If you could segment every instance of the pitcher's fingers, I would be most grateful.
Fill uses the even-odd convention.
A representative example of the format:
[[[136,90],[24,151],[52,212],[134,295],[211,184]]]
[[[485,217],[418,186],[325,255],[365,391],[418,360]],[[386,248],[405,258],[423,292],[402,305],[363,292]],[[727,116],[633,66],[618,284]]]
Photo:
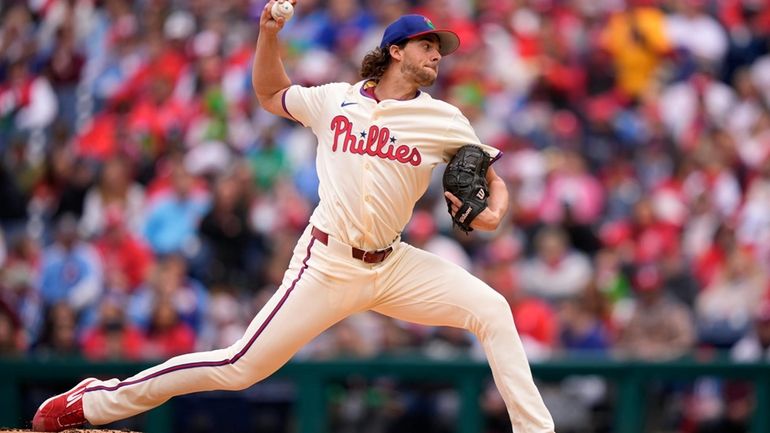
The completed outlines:
[[[453,204],[454,205],[458,207],[462,206],[462,201],[451,193],[452,192],[446,191],[445,190],[444,196],[449,199]]]

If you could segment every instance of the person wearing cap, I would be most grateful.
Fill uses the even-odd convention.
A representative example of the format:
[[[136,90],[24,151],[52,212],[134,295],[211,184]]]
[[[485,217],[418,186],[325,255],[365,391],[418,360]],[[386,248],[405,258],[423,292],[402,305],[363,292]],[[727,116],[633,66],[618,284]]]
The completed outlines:
[[[770,299],[763,299],[755,309],[753,316],[753,329],[745,334],[731,349],[731,358],[738,362],[753,362],[770,361]]]
[[[623,326],[617,343],[618,355],[628,358],[655,361],[674,359],[683,355],[692,349],[696,341],[696,332],[690,310],[679,301],[665,294],[660,266],[656,263],[646,263],[635,270],[632,280],[636,299],[628,321]]]
[[[426,325],[465,329],[475,334],[484,350],[516,433],[554,433],[554,423],[534,383],[506,298],[457,264],[399,240],[417,201],[427,190],[434,168],[449,161],[461,146],[479,145],[495,161],[501,151],[480,142],[469,121],[454,105],[433,98],[421,89],[432,85],[437,79],[441,59],[455,51],[461,43],[456,33],[437,28],[426,16],[403,15],[387,27],[380,43],[364,57],[361,69],[362,80],[356,83],[332,83],[311,87],[293,85],[282,64],[278,33],[287,21],[270,13],[275,0],[270,0],[262,12],[251,81],[260,105],[267,111],[311,128],[318,140],[316,159],[320,200],[296,246],[280,287],[249,325],[243,337],[227,349],[181,355],[123,381],[87,379],[70,391],[45,402],[34,417],[33,428],[48,428],[64,420],[71,426],[76,421],[104,424],[149,410],[174,396],[198,391],[243,389],[271,375],[294,355],[302,346],[334,324],[355,313],[370,310],[398,319]],[[491,231],[499,227],[509,203],[506,185],[491,166],[486,177],[489,185],[488,206],[473,220],[472,229]],[[455,196],[446,196],[457,207],[463,204]],[[81,401],[68,407],[68,400]]]

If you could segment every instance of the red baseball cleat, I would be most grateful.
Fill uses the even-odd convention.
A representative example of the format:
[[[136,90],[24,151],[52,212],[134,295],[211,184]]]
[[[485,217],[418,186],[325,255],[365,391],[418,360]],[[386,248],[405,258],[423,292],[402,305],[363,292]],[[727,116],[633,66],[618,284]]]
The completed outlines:
[[[32,430],[39,432],[59,432],[68,428],[77,427],[81,426],[87,423],[83,410],[82,400],[85,389],[88,385],[97,380],[94,378],[88,378],[82,381],[69,391],[52,397],[43,402],[38,409],[32,420]]]

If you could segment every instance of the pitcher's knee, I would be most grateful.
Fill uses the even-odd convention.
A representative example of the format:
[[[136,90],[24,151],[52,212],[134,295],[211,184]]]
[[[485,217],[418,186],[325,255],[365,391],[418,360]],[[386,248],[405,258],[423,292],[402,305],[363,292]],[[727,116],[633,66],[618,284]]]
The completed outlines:
[[[243,371],[243,369],[234,368],[223,378],[221,389],[229,391],[238,391],[246,389],[267,377],[267,374],[259,374],[259,372],[253,372]]]
[[[506,318],[512,317],[511,309],[510,305],[503,295],[495,291],[494,291],[486,296],[483,313],[487,319],[502,318]]]
[[[252,356],[245,356],[228,365],[220,367],[215,367],[215,373],[221,389],[232,391],[239,391],[247,388],[264,379],[274,372],[279,366],[272,362],[267,362],[261,357],[258,359]]]
[[[476,329],[470,329],[478,335],[483,332],[487,332],[502,328],[508,328],[513,326],[512,312],[509,303],[502,295],[495,291],[490,289],[492,293],[488,293],[479,299],[479,304],[476,310]]]

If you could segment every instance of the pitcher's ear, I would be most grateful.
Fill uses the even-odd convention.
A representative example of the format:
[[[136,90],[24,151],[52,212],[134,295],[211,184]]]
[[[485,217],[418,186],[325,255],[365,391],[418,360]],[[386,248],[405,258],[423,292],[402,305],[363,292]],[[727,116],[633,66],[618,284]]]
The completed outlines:
[[[389,48],[389,52],[392,58],[396,60],[401,61],[403,56],[402,51],[402,49],[397,45],[390,45]]]

